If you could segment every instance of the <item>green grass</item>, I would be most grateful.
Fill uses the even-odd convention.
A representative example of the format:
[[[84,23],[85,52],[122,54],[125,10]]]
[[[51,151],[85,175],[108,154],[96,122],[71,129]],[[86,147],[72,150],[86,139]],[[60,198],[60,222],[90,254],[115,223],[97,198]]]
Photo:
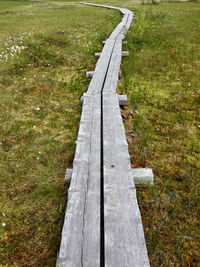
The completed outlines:
[[[133,167],[152,167],[155,175],[155,186],[151,189],[139,189],[137,194],[139,201],[150,260],[153,266],[199,266],[200,252],[199,248],[200,224],[199,216],[200,212],[200,137],[200,81],[198,72],[200,68],[200,3],[164,3],[157,5],[146,5],[133,8],[137,16],[127,37],[128,44],[123,48],[130,51],[130,57],[123,60],[124,82],[129,99],[129,105],[127,110],[123,111],[127,119],[126,124],[127,135]]]
[[[106,38],[120,20],[120,14],[109,10],[83,6],[70,3],[37,3],[22,1],[0,1],[0,170],[0,266],[55,266],[56,256],[60,243],[60,238],[67,201],[67,187],[64,181],[65,169],[72,165],[81,111],[80,98],[90,82],[85,78],[85,71],[94,69],[95,60],[94,53],[101,50],[101,41]],[[141,211],[149,256],[152,266],[199,266],[200,252],[199,248],[200,210],[199,184],[200,150],[200,81],[198,73],[200,66],[200,39],[199,28],[200,6],[198,1],[186,3],[162,3],[155,5],[134,5],[136,1],[107,0],[94,2],[126,7],[135,11],[136,18],[127,36],[128,45],[124,45],[124,50],[129,50],[130,56],[123,60],[123,77],[119,86],[119,93],[128,93],[129,107],[123,110],[132,166],[137,167],[152,167],[155,175],[155,184],[153,188],[138,189],[137,194]]]
[[[94,69],[95,59],[93,54],[101,49],[101,41],[107,37],[120,19],[120,14],[102,8],[101,12],[95,8],[69,4],[35,4],[19,1],[0,2],[0,32],[1,36],[0,49],[0,149],[0,172],[0,266],[55,266],[56,257],[60,244],[60,239],[67,199],[67,186],[64,181],[66,167],[72,165],[81,111],[80,98],[87,89],[89,80],[85,78],[85,71]]]

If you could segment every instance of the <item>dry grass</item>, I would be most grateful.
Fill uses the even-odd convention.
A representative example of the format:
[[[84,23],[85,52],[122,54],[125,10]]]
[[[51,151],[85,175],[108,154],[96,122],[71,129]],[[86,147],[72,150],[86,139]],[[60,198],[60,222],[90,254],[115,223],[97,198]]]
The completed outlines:
[[[0,171],[0,266],[55,266],[56,255],[60,245],[60,239],[67,199],[67,186],[64,181],[65,170],[67,166],[71,166],[73,159],[81,111],[80,98],[90,82],[85,77],[85,72],[94,68],[95,59],[93,54],[101,48],[101,41],[108,36],[120,18],[119,14],[105,10],[99,11],[94,8],[90,8],[78,5],[64,4],[34,4],[18,1],[0,2],[0,29],[1,33],[0,58],[0,106],[1,110],[0,123]]]
[[[200,83],[198,72],[200,65],[200,46],[199,23],[200,6],[197,2],[165,4],[141,6],[133,9],[136,14],[136,19],[128,35],[128,44],[124,49],[130,50],[130,57],[124,60],[125,87],[129,97],[129,108],[124,112],[126,127],[133,167],[152,167],[155,175],[155,184],[153,189],[138,189],[138,195],[150,260],[153,266],[200,266],[199,232],[200,226],[200,174],[199,170],[200,164]]]
[[[87,89],[88,81],[85,77],[85,71],[93,69],[95,64],[94,53],[101,49],[101,41],[106,38],[120,19],[120,14],[108,10],[63,3],[53,4],[30,3],[23,1],[0,1],[0,36],[1,40],[0,51],[0,106],[1,110],[0,125],[0,148],[1,166],[0,185],[0,266],[55,266],[56,254],[60,244],[60,236],[67,199],[67,188],[64,180],[65,168],[72,165],[81,110],[79,100],[83,92]],[[130,51],[130,56],[123,60],[123,78],[118,91],[127,93],[129,98],[129,107],[123,111],[133,167],[152,167],[155,175],[155,188],[137,190],[143,221],[148,252],[152,266],[199,266],[200,251],[199,232],[200,213],[199,180],[200,145],[199,141],[200,127],[200,82],[198,74],[200,62],[199,53],[200,38],[199,33],[199,23],[200,7],[198,1],[194,3],[163,3],[156,5],[143,5],[134,7],[132,1],[107,0],[98,2],[127,7],[135,11],[136,19],[127,37],[128,43],[124,49]]]

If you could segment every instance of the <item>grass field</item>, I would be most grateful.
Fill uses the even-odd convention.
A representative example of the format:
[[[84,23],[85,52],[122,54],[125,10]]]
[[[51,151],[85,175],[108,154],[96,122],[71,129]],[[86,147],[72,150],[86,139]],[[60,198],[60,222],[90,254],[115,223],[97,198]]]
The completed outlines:
[[[200,266],[200,144],[200,80],[199,76],[200,62],[200,3],[164,3],[157,5],[147,5],[133,8],[137,17],[127,37],[128,43],[124,49],[130,51],[130,57],[124,60],[124,87],[129,97],[129,107],[124,113],[130,151],[133,167],[152,167],[155,175],[155,184],[152,189],[138,190],[139,205],[140,204],[149,256],[153,266]]]
[[[107,10],[99,10],[78,5],[62,4],[33,4],[22,1],[0,1],[0,8],[0,107],[1,111],[0,120],[0,166],[1,170],[0,181],[0,266],[55,266],[56,256],[60,243],[60,238],[67,199],[67,186],[64,181],[65,169],[72,164],[81,111],[80,98],[90,82],[85,77],[85,72],[94,68],[95,59],[93,54],[101,49],[101,41],[106,39],[120,19],[120,14]]]
[[[100,51],[102,42],[109,34],[120,20],[120,13],[109,10],[83,6],[70,3],[38,3],[17,1],[0,1],[0,169],[0,266],[55,266],[56,256],[60,243],[60,237],[67,200],[67,187],[64,180],[66,166],[72,165],[81,110],[79,101],[89,82],[85,77],[85,71],[94,69],[95,60],[94,53]],[[139,189],[137,193],[141,211],[149,256],[152,266],[199,266],[200,250],[200,217],[200,199],[199,195],[200,175],[200,81],[198,73],[200,66],[200,2],[178,3],[174,2],[155,4],[136,5],[133,1],[106,0],[97,2],[127,7],[135,12],[136,18],[127,36],[128,44],[124,46],[124,50],[129,50],[130,57],[123,59],[123,76],[118,89],[120,93],[127,93],[129,100],[128,108],[122,110],[133,167],[152,167],[155,175],[155,184],[153,188]]]

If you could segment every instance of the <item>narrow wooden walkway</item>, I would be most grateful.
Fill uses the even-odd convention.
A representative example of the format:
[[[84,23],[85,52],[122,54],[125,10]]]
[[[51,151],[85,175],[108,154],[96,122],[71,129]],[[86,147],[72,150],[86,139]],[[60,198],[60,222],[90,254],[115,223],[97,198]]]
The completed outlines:
[[[77,267],[81,266],[88,267],[106,266],[111,267],[131,267],[150,266],[147,253],[141,218],[136,196],[136,191],[131,168],[127,142],[124,128],[119,106],[119,100],[116,91],[122,55],[122,41],[133,20],[134,14],[127,9],[86,3],[81,3],[83,4],[119,10],[123,16],[122,20],[115,29],[106,41],[95,68],[89,87],[83,98],[82,114],[80,124],[72,175],[71,182],[68,194],[68,201],[65,219],[62,234],[61,244],[57,262],[57,266],[68,267]]]

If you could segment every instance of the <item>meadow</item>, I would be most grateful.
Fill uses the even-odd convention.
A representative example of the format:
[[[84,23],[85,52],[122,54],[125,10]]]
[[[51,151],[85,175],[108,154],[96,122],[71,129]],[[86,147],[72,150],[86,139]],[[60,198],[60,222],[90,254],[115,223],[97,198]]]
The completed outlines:
[[[200,192],[200,80],[199,76],[200,62],[200,3],[190,3],[165,3],[154,5],[147,5],[132,8],[137,16],[127,37],[128,43],[124,49],[131,51],[130,57],[125,59],[123,64],[124,74],[124,88],[129,97],[129,105],[125,113],[125,120],[130,152],[132,156],[132,167],[150,167],[154,170],[155,180],[154,187],[146,190],[139,189],[137,194],[139,201],[149,255],[153,266],[200,266]]]
[[[67,199],[67,186],[64,180],[66,166],[72,166],[81,111],[80,99],[89,84],[89,80],[85,78],[85,72],[94,68],[95,61],[94,53],[101,48],[101,41],[109,35],[120,19],[120,14],[104,9],[100,12],[96,9],[79,5],[44,3],[29,3],[21,1],[0,2],[0,31],[1,35],[0,56],[0,152],[1,163],[0,190],[0,266],[55,266],[56,258],[60,243],[60,239]]]
[[[67,201],[67,186],[64,181],[65,169],[72,166],[81,111],[80,98],[90,82],[85,76],[85,72],[94,69],[96,60],[94,54],[102,49],[101,41],[107,38],[121,18],[119,12],[74,4],[70,2],[50,2],[46,3],[12,0],[0,2],[0,170],[0,266],[55,266],[56,259]],[[122,66],[122,77],[119,83],[118,93],[128,94],[128,107],[122,110],[129,145],[132,167],[153,167],[155,181],[154,188],[139,188],[137,194],[141,212],[149,256],[152,266],[199,266],[200,248],[200,187],[200,81],[199,77],[200,61],[200,2],[162,2],[154,4],[150,1],[140,2],[112,0],[94,2],[126,7],[135,12],[136,17],[127,36],[124,50],[129,50],[130,56],[123,59]]]

